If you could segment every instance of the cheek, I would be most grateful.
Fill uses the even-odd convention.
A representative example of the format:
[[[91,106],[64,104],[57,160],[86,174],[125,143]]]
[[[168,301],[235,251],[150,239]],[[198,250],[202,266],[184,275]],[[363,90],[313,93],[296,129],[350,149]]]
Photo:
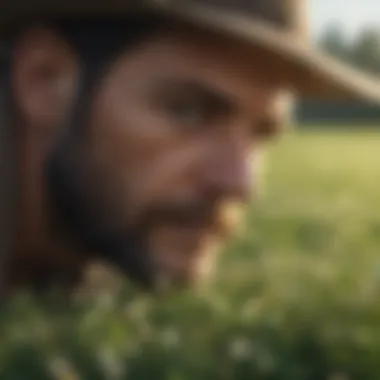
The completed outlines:
[[[137,98],[122,101],[111,95],[96,103],[94,108],[97,112],[92,121],[91,143],[94,157],[104,168],[109,182],[118,193],[117,198],[119,199],[128,195],[129,212],[134,214],[139,212],[153,202],[178,198],[182,199],[190,196],[196,186],[199,169],[208,149],[205,143],[194,137],[184,136],[167,120],[150,112]]]
[[[132,159],[134,163],[131,171],[129,191],[134,201],[134,207],[137,212],[154,203],[180,201],[194,198],[199,190],[199,175],[202,158],[204,154],[202,150],[196,143],[187,142],[186,144],[164,144],[148,151],[146,155],[135,160],[137,153]]]

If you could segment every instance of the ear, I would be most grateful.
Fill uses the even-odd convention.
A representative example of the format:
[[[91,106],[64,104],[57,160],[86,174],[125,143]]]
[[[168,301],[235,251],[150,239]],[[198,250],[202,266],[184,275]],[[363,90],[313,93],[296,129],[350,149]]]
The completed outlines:
[[[14,98],[18,113],[22,117],[23,126],[39,129],[54,126],[62,120],[71,104],[76,89],[78,76],[78,64],[76,54],[61,37],[50,29],[42,27],[35,27],[27,30],[21,35],[15,43],[13,53],[12,78],[12,87]]]

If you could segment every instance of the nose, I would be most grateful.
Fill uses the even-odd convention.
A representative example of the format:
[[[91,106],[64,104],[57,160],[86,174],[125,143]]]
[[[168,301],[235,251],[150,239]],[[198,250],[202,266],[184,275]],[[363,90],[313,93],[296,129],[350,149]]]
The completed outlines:
[[[208,153],[208,161],[205,166],[204,175],[204,180],[209,190],[220,197],[227,198],[239,202],[244,202],[248,201],[251,195],[255,181],[255,174],[252,169],[256,166],[253,163],[254,156],[250,150],[250,145],[245,138],[233,137],[228,138],[214,139],[212,146]]]

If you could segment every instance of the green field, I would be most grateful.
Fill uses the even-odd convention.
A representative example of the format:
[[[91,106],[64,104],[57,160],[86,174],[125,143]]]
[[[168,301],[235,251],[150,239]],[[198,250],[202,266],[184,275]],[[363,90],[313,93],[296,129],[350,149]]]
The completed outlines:
[[[360,127],[350,131],[324,131],[312,130],[290,134],[269,149],[264,173],[263,194],[248,211],[246,227],[224,253],[215,285],[194,294],[182,294],[154,301],[127,288],[117,297],[103,295],[63,312],[59,306],[49,309],[38,307],[29,300],[23,299],[1,313],[0,342],[0,380],[87,379],[227,380],[233,379],[298,380],[380,380],[380,134]]]

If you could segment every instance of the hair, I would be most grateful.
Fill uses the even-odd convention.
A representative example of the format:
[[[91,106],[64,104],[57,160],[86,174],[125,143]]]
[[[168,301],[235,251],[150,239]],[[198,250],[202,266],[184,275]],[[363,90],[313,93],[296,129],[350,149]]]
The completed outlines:
[[[54,21],[50,24],[52,29],[57,31],[60,36],[69,44],[76,54],[79,60],[80,68],[80,80],[76,99],[73,103],[73,108],[70,117],[69,124],[76,127],[76,131],[68,130],[69,133],[73,133],[78,139],[85,126],[84,118],[85,118],[97,84],[120,54],[132,50],[145,41],[160,32],[165,26],[165,19],[155,15],[144,14],[142,15],[130,15],[122,17],[98,18],[92,18],[86,19],[80,18],[67,20],[63,19]]]
[[[0,207],[2,211],[0,217],[0,302],[6,290],[6,280],[7,274],[5,268],[9,253],[12,247],[13,229],[15,218],[15,213],[17,206],[17,193],[18,189],[16,172],[17,168],[16,146],[17,132],[12,126],[10,118],[11,114],[8,105],[10,104],[8,95],[10,86],[8,85],[7,68],[3,62],[0,66],[0,163]]]
[[[17,124],[17,114],[9,80],[12,63],[12,50],[19,36],[33,26],[42,25],[54,31],[67,42],[77,56],[80,67],[80,79],[78,88],[77,97],[73,103],[74,107],[71,117],[75,118],[75,124],[80,124],[78,118],[84,113],[91,100],[91,96],[98,81],[103,76],[119,54],[128,52],[163,29],[169,20],[162,16],[152,13],[132,13],[119,16],[112,14],[104,17],[91,15],[87,16],[28,17],[20,20],[4,33],[6,39],[2,42],[0,62],[0,86],[6,91],[7,104],[6,108],[12,110],[11,121]]]
[[[56,32],[67,42],[77,55],[80,66],[80,81],[71,111],[64,122],[63,135],[58,139],[57,144],[52,150],[51,156],[46,157],[46,174],[50,171],[50,176],[55,183],[51,184],[54,188],[63,191],[66,185],[61,188],[59,173],[55,173],[57,166],[53,161],[66,149],[70,149],[70,144],[74,143],[85,129],[84,117],[86,117],[96,85],[119,54],[127,52],[154,35],[160,31],[166,24],[164,19],[153,15],[128,15],[124,17],[94,18],[66,18],[34,19],[24,20],[7,35],[7,39],[3,45],[5,54],[0,61],[0,88],[1,92],[0,107],[0,119],[2,131],[6,132],[12,144],[6,144],[9,149],[1,151],[8,156],[1,161],[7,162],[6,168],[0,167],[0,184],[5,185],[0,187],[1,204],[11,208],[4,217],[8,219],[14,219],[18,205],[18,182],[17,163],[18,159],[15,144],[18,138],[20,122],[12,89],[11,79],[12,61],[12,49],[19,36],[35,25],[43,25]],[[9,239],[3,239],[0,248],[0,279],[4,278],[2,271],[4,262],[10,253]],[[61,202],[60,209],[65,208],[65,202],[72,206],[76,203],[69,202],[70,192],[55,194],[56,201]],[[0,220],[0,236],[13,234],[10,228],[11,223]],[[68,219],[73,223],[78,216],[72,208],[66,210]],[[91,240],[96,237],[92,235],[87,239]]]

